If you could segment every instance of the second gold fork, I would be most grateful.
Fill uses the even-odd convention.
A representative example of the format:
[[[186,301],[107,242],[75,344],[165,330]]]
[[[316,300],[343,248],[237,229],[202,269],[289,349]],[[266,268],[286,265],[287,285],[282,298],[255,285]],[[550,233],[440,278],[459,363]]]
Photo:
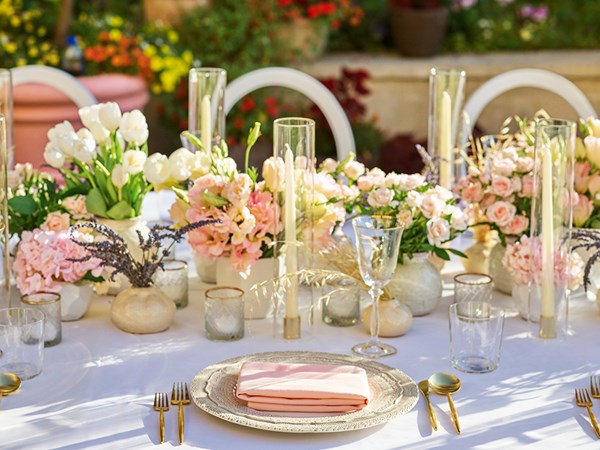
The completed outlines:
[[[181,444],[183,443],[184,433],[184,417],[183,406],[190,404],[190,398],[187,383],[174,383],[173,385],[171,397],[171,405],[178,405],[178,420],[179,442]]]
[[[600,429],[595,416],[591,408],[592,402],[590,395],[587,389],[575,389],[575,399],[577,406],[584,407],[587,409],[592,425],[597,437],[600,438]]]

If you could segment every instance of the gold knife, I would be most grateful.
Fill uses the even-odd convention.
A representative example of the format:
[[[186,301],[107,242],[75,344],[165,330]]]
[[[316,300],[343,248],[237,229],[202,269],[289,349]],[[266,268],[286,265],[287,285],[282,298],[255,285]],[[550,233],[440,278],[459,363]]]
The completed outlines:
[[[428,380],[423,380],[418,383],[418,386],[424,397],[428,409],[430,421],[432,426],[433,430],[437,431],[437,422],[436,417],[429,398],[429,384]]]

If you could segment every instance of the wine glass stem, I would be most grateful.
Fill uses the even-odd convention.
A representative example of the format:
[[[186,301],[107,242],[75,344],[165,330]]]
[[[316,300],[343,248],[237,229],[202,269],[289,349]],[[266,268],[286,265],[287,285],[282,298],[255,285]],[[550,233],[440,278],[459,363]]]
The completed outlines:
[[[371,336],[368,345],[370,346],[374,346],[378,345],[379,341],[380,315],[378,306],[380,297],[382,293],[382,289],[376,286],[372,286],[369,291],[372,298],[372,310],[370,324],[370,332]]]

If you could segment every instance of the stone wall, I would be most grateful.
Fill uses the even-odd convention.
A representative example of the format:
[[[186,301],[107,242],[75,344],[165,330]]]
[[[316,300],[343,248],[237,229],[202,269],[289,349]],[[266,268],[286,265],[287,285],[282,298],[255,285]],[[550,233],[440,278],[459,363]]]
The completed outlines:
[[[545,51],[521,53],[502,53],[458,55],[446,55],[424,59],[410,59],[391,54],[374,55],[362,54],[335,54],[327,56],[299,68],[316,77],[339,76],[340,68],[344,66],[354,69],[363,68],[369,71],[371,77],[370,86],[372,93],[367,102],[370,115],[377,115],[380,127],[390,136],[397,134],[410,134],[418,141],[425,139],[427,134],[428,86],[429,70],[433,67],[461,68],[467,72],[466,98],[489,78],[509,70],[520,68],[538,68],[550,70],[564,76],[576,84],[589,99],[596,111],[600,113],[600,50],[587,51]],[[561,98],[555,94],[537,89],[523,88],[507,92],[490,103],[484,110],[478,121],[479,128],[486,132],[497,132],[506,117],[517,114],[522,117],[530,117],[538,110],[544,108],[551,116],[574,120],[577,116],[574,110]]]

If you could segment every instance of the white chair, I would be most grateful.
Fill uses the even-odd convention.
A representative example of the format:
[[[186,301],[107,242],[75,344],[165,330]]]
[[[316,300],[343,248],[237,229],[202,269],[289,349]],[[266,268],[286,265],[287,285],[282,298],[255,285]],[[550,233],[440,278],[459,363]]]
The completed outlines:
[[[530,87],[542,89],[552,92],[563,98],[576,112],[580,118],[597,117],[596,112],[588,99],[577,86],[566,78],[551,71],[540,69],[516,69],[498,75],[490,79],[478,88],[468,99],[464,108],[469,118],[471,131],[472,131],[481,113],[488,103],[498,96],[510,90],[525,87]]]
[[[97,103],[96,99],[92,93],[72,75],[59,69],[40,65],[29,65],[11,69],[13,85],[28,83],[41,84],[50,86],[60,91],[70,98],[78,107],[89,106]]]
[[[271,67],[254,70],[241,76],[227,86],[225,96],[225,114],[228,114],[232,107],[242,98],[257,89],[267,87],[284,87],[300,92],[316,104],[324,114],[332,130],[336,146],[338,160],[342,160],[351,152],[355,152],[355,143],[350,123],[343,109],[335,97],[323,84],[313,77],[296,69],[281,67]]]

